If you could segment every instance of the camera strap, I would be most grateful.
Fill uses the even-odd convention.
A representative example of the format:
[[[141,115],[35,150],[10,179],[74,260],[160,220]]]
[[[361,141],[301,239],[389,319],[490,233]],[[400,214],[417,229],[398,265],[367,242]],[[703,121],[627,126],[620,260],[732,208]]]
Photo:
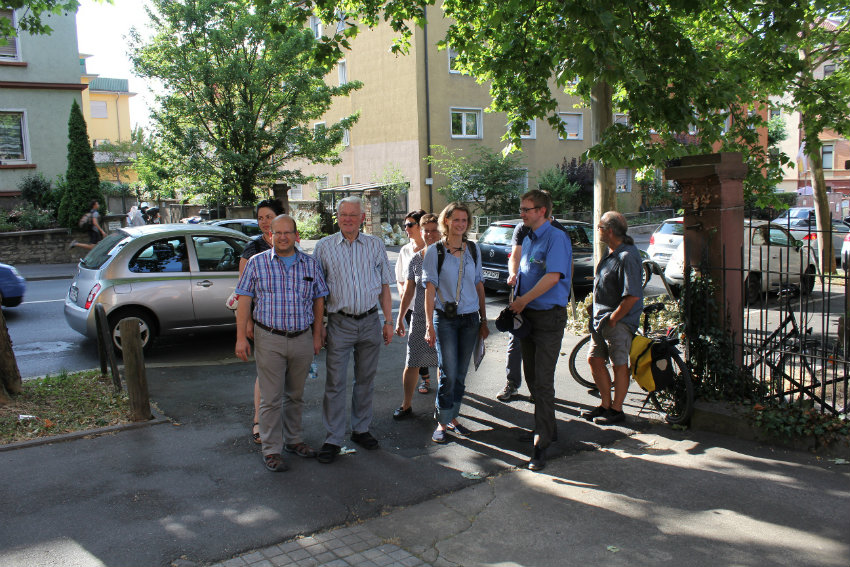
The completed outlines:
[[[466,248],[466,242],[464,242],[462,248],[462,253],[460,259],[460,265],[457,284],[455,299],[455,304],[459,303],[459,299],[461,288],[463,271],[464,269],[464,264]],[[445,301],[442,296],[439,289],[441,288],[437,287],[437,294],[441,304],[445,305]],[[441,240],[437,245],[442,248],[447,248]]]

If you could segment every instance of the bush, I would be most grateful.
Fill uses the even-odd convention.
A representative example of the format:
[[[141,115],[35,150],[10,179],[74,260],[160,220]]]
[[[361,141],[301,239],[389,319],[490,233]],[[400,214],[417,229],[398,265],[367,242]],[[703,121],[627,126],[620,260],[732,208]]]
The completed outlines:
[[[21,192],[22,198],[36,207],[43,208],[49,208],[46,203],[51,200],[51,182],[45,178],[40,174],[34,174],[26,177],[19,183],[18,188]]]
[[[312,213],[300,210],[293,213],[293,217],[296,221],[299,233],[301,238],[307,240],[315,240],[323,237],[321,215],[317,213]]]
[[[0,209],[0,232],[10,232],[16,230],[18,227],[9,220],[9,213],[4,210]]]
[[[34,206],[30,203],[28,203],[18,209],[18,228],[21,230],[38,230],[56,227],[56,221],[51,210],[41,209]]]

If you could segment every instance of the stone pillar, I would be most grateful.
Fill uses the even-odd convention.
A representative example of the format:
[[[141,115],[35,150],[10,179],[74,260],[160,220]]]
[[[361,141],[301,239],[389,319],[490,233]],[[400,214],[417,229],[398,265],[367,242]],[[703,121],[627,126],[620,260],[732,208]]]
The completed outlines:
[[[366,216],[363,232],[375,236],[382,237],[381,220],[381,194],[379,189],[371,189],[363,191],[362,200],[364,209]]]
[[[682,157],[680,166],[665,169],[665,175],[668,180],[677,180],[681,186],[684,211],[684,240],[686,264],[696,267],[706,264],[715,287],[715,305],[719,306],[718,323],[729,332],[735,348],[734,361],[739,366],[742,361],[741,345],[743,341],[743,276],[741,246],[744,241],[744,215],[743,180],[749,168],[743,161],[741,154],[736,151],[706,155]]]

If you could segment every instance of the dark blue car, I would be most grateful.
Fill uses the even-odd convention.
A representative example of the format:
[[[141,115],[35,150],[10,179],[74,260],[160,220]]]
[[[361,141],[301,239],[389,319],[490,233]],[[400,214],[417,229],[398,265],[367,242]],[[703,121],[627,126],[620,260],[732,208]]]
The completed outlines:
[[[1,302],[3,307],[17,307],[23,300],[26,285],[26,281],[13,266],[0,263],[0,294]]]

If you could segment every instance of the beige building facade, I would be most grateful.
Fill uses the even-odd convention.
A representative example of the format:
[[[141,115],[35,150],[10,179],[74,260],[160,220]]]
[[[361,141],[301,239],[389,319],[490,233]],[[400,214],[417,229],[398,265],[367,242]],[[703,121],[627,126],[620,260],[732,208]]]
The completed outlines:
[[[444,36],[449,24],[438,8],[428,7],[428,27],[415,29],[409,54],[397,56],[388,51],[396,34],[385,24],[373,30],[363,30],[352,42],[352,48],[327,79],[332,84],[352,80],[362,81],[363,87],[346,98],[337,99],[323,120],[330,124],[351,113],[359,112],[359,119],[347,135],[338,165],[302,164],[302,171],[318,180],[290,190],[289,197],[295,200],[316,200],[318,189],[373,182],[382,178],[387,170],[399,170],[409,183],[408,208],[438,211],[445,205],[445,199],[437,190],[447,182],[428,165],[427,158],[435,144],[469,156],[477,144],[499,152],[507,145],[501,139],[506,131],[507,118],[504,113],[484,112],[491,102],[487,85],[453,70],[449,50],[437,50],[437,44]],[[562,93],[557,96],[561,118],[566,122],[569,135],[565,140],[543,120],[531,121],[519,155],[527,171],[528,188],[536,187],[536,178],[543,171],[558,165],[566,158],[580,157],[590,146],[590,110],[580,106],[580,100]],[[619,174],[623,191],[631,190],[631,173],[624,171]],[[328,34],[336,30],[324,30],[316,19],[310,24],[316,34]]]

